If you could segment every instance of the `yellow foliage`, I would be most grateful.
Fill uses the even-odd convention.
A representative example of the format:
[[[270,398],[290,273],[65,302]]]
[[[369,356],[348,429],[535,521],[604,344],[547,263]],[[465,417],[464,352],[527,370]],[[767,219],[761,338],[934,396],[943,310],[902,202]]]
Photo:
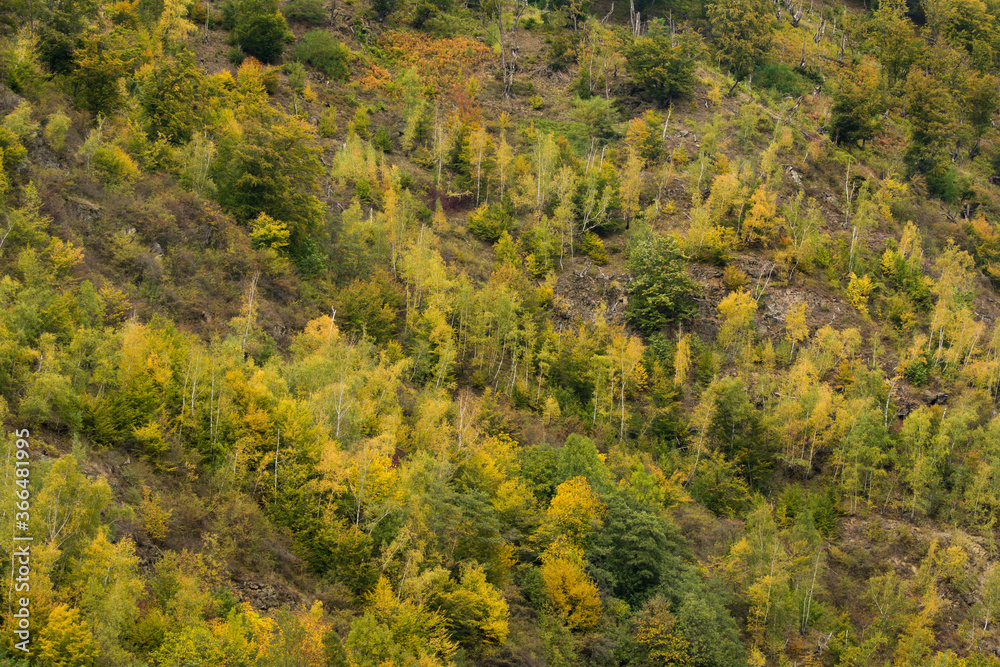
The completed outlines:
[[[732,350],[738,350],[747,345],[754,330],[754,318],[757,308],[757,301],[745,290],[729,293],[719,304],[718,310],[723,322],[719,332],[718,338],[723,345]]]
[[[53,667],[81,667],[92,664],[96,656],[96,647],[92,636],[86,624],[80,617],[79,611],[64,604],[58,604],[49,615],[48,621],[39,636],[39,646],[38,655],[43,664]]]
[[[923,598],[923,608],[906,623],[904,630],[898,641],[895,654],[896,658],[894,663],[895,667],[922,667],[927,664],[927,659],[935,643],[935,637],[933,629],[934,623],[941,609],[941,601],[937,594],[935,587],[931,585]]]
[[[161,540],[166,536],[167,528],[167,523],[172,515],[172,510],[163,508],[159,494],[155,494],[148,489],[144,487],[142,500],[140,504],[140,513],[144,529],[151,539],[157,541]]]
[[[808,304],[803,301],[790,308],[786,314],[786,338],[794,344],[804,341],[808,337],[809,329],[807,322],[808,310]]]
[[[689,641],[676,634],[677,620],[669,610],[668,604],[658,596],[646,603],[636,622],[635,639],[647,652],[647,664],[653,664],[664,667],[682,667],[690,664]]]
[[[767,245],[772,239],[777,230],[784,224],[784,219],[777,215],[776,194],[770,192],[766,186],[760,186],[750,198],[750,208],[742,224],[740,235],[741,242],[746,246]]]
[[[279,250],[289,245],[290,239],[290,232],[286,223],[274,219],[262,212],[251,224],[252,228],[250,236],[253,245],[258,248],[270,248],[274,250]]]
[[[603,524],[602,517],[604,510],[603,504],[592,490],[586,477],[579,476],[566,481],[559,485],[543,520],[540,532],[543,536],[551,540],[563,537],[575,546],[583,547],[588,536]]]
[[[584,571],[580,554],[572,550],[556,550],[542,555],[541,574],[550,603],[571,630],[585,631],[595,627],[600,619],[601,611],[601,603],[596,585],[588,577]]]
[[[686,335],[678,341],[675,357],[675,371],[674,384],[681,387],[686,381],[688,372],[691,366],[691,350],[689,342],[690,335]]]
[[[331,623],[323,618],[323,603],[317,600],[308,610],[304,609],[297,613],[297,619],[303,631],[303,635],[300,639],[298,646],[300,651],[300,655],[308,667],[323,667],[327,666],[324,643],[324,637],[330,632]]]
[[[152,420],[141,427],[135,427],[133,430],[133,435],[142,445],[144,449],[157,455],[164,453],[169,449],[169,445],[165,440],[162,433],[160,424],[156,420]]]
[[[871,292],[874,288],[874,284],[867,274],[863,277],[859,277],[852,272],[850,278],[847,290],[847,294],[849,302],[862,313],[868,315],[868,310],[867,303]]]
[[[57,274],[61,275],[83,262],[84,254],[82,249],[74,246],[72,242],[65,242],[52,236],[49,247],[49,256],[54,270]]]

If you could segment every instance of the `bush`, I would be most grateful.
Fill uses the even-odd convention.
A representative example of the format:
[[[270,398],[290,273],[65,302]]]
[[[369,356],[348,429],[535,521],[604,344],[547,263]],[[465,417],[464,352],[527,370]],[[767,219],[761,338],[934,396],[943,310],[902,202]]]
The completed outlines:
[[[281,10],[286,19],[290,21],[316,26],[323,25],[328,18],[321,0],[292,0]]]
[[[62,149],[64,145],[66,135],[71,125],[70,118],[61,112],[58,111],[50,115],[44,130],[45,137],[52,149],[58,151]]]
[[[280,59],[287,41],[292,37],[284,17],[279,11],[276,0],[230,0],[223,8],[223,24],[232,26],[230,38],[231,43],[240,47],[242,51],[266,63],[273,63]]]
[[[608,261],[608,254],[600,237],[592,231],[587,231],[580,240],[580,246],[581,252],[589,257],[600,265],[605,265]]]
[[[349,72],[347,66],[351,55],[350,50],[324,30],[313,30],[306,34],[296,48],[295,53],[296,58],[314,67],[325,75],[335,80],[347,80]]]
[[[629,285],[630,299],[626,313],[626,317],[630,325],[643,332],[650,333],[660,329],[668,322],[690,316],[696,309],[692,298],[699,288],[685,273],[685,260],[672,237],[660,234],[640,240],[631,247],[626,265],[633,278]]]
[[[31,95],[35,93],[42,80],[42,71],[38,61],[37,50],[37,41],[26,29],[22,29],[0,52],[0,60],[5,84],[15,93],[21,95]]]
[[[766,88],[785,96],[799,97],[806,92],[807,84],[806,79],[783,63],[769,63],[757,69],[753,77],[753,83],[756,88]]]
[[[353,118],[349,125],[349,132],[353,127],[353,132],[361,139],[367,141],[370,137],[370,120],[367,108],[359,106],[356,110]]]
[[[411,27],[418,29],[422,28],[431,20],[437,16],[439,11],[437,7],[429,2],[423,1],[415,9],[410,22]]]
[[[383,127],[380,126],[375,133],[373,140],[373,143],[376,148],[382,152],[387,154],[392,152],[393,147],[393,143],[388,131]]]
[[[6,116],[3,120],[3,127],[11,131],[16,134],[21,142],[25,143],[36,137],[40,127],[38,123],[32,119],[32,107],[28,102],[22,101],[15,110]]]
[[[336,112],[333,108],[326,108],[320,117],[318,123],[318,132],[321,137],[326,138],[331,138],[337,133]]]
[[[494,244],[501,236],[503,232],[509,230],[512,220],[511,215],[503,207],[496,205],[483,205],[470,214],[468,226],[470,233],[482,240]]]
[[[302,94],[305,88],[306,82],[306,72],[305,67],[298,61],[289,63],[284,67],[289,86],[295,93]]]
[[[375,19],[380,22],[384,21],[387,17],[396,11],[402,4],[401,0],[372,0],[371,5],[371,9]]]
[[[95,151],[91,158],[91,163],[98,177],[103,183],[113,185],[124,185],[133,182],[138,176],[139,170],[134,160],[121,148],[117,146],[101,145]]]
[[[672,46],[669,35],[658,35],[654,37],[640,37],[625,49],[628,71],[638,92],[643,96],[655,102],[665,103],[672,99],[687,96],[693,91],[695,83],[694,76],[695,62],[690,51],[682,45]]]
[[[242,64],[246,57],[242,49],[236,46],[232,46],[227,52],[227,58],[231,64],[238,67]]]

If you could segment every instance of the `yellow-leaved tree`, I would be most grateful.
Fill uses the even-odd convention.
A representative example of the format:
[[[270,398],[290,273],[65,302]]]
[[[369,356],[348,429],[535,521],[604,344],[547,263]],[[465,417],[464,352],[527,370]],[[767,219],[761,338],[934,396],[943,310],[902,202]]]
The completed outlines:
[[[601,611],[601,603],[596,584],[586,575],[582,554],[579,550],[561,541],[545,552],[542,556],[541,575],[549,602],[570,629],[576,631],[585,631],[594,628],[600,619]]]
[[[79,610],[69,607],[65,604],[58,604],[50,613],[46,624],[39,635],[38,655],[42,664],[52,667],[83,667],[91,665],[97,656],[97,648],[87,624],[82,620]]]
[[[732,353],[742,358],[752,343],[755,330],[754,323],[754,316],[757,310],[757,301],[745,289],[741,289],[737,292],[732,292],[723,299],[718,306],[718,310],[723,322],[718,335],[718,339],[722,346]]]
[[[586,477],[580,476],[568,480],[559,485],[539,529],[539,535],[543,541],[551,543],[561,540],[575,548],[584,548],[590,534],[602,525],[603,503],[593,491]]]

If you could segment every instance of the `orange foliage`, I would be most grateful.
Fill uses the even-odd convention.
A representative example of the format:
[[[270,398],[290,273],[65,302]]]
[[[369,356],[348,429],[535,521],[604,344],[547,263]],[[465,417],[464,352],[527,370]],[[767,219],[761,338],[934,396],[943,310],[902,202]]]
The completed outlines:
[[[439,91],[450,89],[465,80],[471,70],[491,57],[491,50],[484,44],[462,37],[435,39],[423,34],[408,33],[389,31],[379,40],[394,70],[414,67],[427,84]]]
[[[391,82],[392,77],[390,71],[374,63],[370,63],[368,69],[360,79],[360,84],[364,90],[371,90],[384,87]]]

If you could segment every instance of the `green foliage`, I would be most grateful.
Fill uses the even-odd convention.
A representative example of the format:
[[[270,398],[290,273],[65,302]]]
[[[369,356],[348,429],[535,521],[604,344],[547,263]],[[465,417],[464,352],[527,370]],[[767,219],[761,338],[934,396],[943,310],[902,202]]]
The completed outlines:
[[[499,240],[504,231],[509,230],[513,222],[510,214],[505,207],[495,204],[488,205],[484,204],[469,215],[468,229],[474,236],[488,243],[494,243]]]
[[[684,35],[676,45],[672,44],[673,38],[661,29],[648,37],[639,37],[626,49],[624,54],[627,60],[627,70],[632,78],[636,88],[641,95],[656,102],[664,104],[675,98],[688,97],[693,90],[695,82],[694,77],[695,62],[693,41]]]
[[[694,574],[684,560],[686,553],[683,540],[677,528],[654,509],[642,506],[625,494],[615,493],[607,497],[604,525],[588,549],[587,556],[593,575],[602,588],[633,606],[641,605],[661,587],[674,590],[684,585]]]
[[[287,20],[313,26],[317,26],[322,25],[328,21],[329,17],[329,13],[325,10],[324,3],[320,0],[292,0],[280,9]]]
[[[609,139],[615,136],[614,126],[617,120],[617,114],[611,101],[603,97],[596,96],[583,99],[577,98],[573,100],[573,116],[587,127],[589,133],[593,136],[600,139]]]
[[[836,91],[830,119],[829,132],[837,143],[855,144],[859,141],[863,143],[872,138],[881,130],[883,113],[885,105],[877,71],[865,64],[860,64],[844,75]]]
[[[56,151],[61,151],[65,143],[66,135],[71,126],[71,122],[68,116],[58,111],[49,116],[44,129],[44,135],[50,146]]]
[[[313,30],[306,34],[295,48],[295,57],[300,60],[314,67],[328,77],[335,80],[346,80],[349,75],[348,64],[351,58],[351,51],[326,30]]]
[[[771,12],[770,7],[765,0],[718,0],[707,4],[706,11],[710,23],[715,48],[719,55],[722,64],[732,72],[738,81],[748,77],[767,56],[771,46]]]
[[[230,42],[243,50],[247,54],[265,63],[273,63],[278,61],[284,51],[285,43],[292,38],[284,16],[280,13],[277,0],[228,0],[223,7],[223,25],[231,30]]]
[[[430,572],[428,587],[428,606],[443,615],[448,621],[450,636],[458,645],[473,649],[483,646],[501,646],[508,636],[509,607],[498,589],[488,583],[482,567],[472,564],[462,566],[461,580],[456,583],[444,569]]]
[[[262,213],[286,225],[290,233],[289,244],[293,256],[304,257],[308,239],[320,226],[324,217],[323,207],[316,195],[316,182],[323,170],[319,157],[312,128],[298,119],[278,116],[267,124],[254,119],[249,121],[241,134],[224,138],[220,143],[217,156],[212,164],[211,175],[217,187],[217,198],[221,206],[244,224],[248,224]]]
[[[15,110],[3,118],[3,127],[16,135],[21,143],[28,143],[36,137],[40,126],[37,122],[32,119],[32,108],[30,104],[26,102],[21,102]]]
[[[596,491],[603,493],[609,491],[612,487],[609,473],[604,463],[604,457],[598,451],[593,440],[573,433],[567,439],[564,445],[559,451],[554,482],[556,484],[567,481],[576,477],[585,477]]]
[[[690,485],[691,496],[711,511],[722,516],[741,516],[750,505],[751,495],[750,489],[741,470],[737,467],[722,454],[718,453],[707,456],[700,463],[695,476]]]
[[[428,23],[438,16],[439,12],[438,8],[432,3],[424,1],[419,3],[414,10],[413,16],[410,21],[410,25],[414,28],[419,30],[425,27]]]
[[[131,66],[126,42],[119,33],[95,34],[84,41],[82,47],[77,50],[74,58],[76,66],[72,74],[76,92],[75,102],[77,106],[88,111],[93,115],[114,113],[122,105],[122,94],[121,79],[130,72]]]
[[[734,379],[724,379],[713,385],[714,403],[713,416],[707,432],[719,449],[741,473],[748,485],[756,490],[766,488],[769,481],[769,473],[773,463],[774,451],[760,414],[750,402],[744,383]]]
[[[723,667],[727,665],[745,664],[745,651],[740,640],[739,627],[725,606],[726,599],[722,593],[704,585],[700,590],[690,591],[682,596],[676,611],[679,634],[689,642],[688,651],[691,658],[691,664],[701,667]]]
[[[399,309],[403,306],[404,298],[398,287],[384,270],[377,270],[369,281],[356,278],[348,287],[341,291],[337,302],[337,320],[345,330],[358,335],[364,335],[381,345],[393,339],[398,328]]]
[[[402,5],[402,0],[370,0],[371,13],[375,19],[380,22],[384,22],[388,17],[399,9]]]
[[[289,245],[290,233],[285,223],[279,222],[262,212],[251,224],[252,230],[250,236],[253,245],[258,248],[269,248],[277,251]]]
[[[38,664],[115,665],[576,665],[987,664],[976,652],[995,644],[1000,578],[983,561],[1000,509],[997,331],[987,278],[1000,283],[1000,228],[982,147],[995,152],[995,11],[972,0],[927,0],[918,31],[901,0],[881,0],[870,14],[824,6],[825,34],[808,15],[798,27],[780,24],[780,63],[765,56],[774,7],[742,2],[635,4],[648,31],[637,34],[587,16],[587,1],[526,8],[513,32],[520,5],[477,3],[484,27],[448,2],[332,4],[293,0],[282,11],[305,32],[350,11],[359,81],[313,94],[306,81],[347,78],[355,57],[332,31],[308,32],[280,75],[234,47],[239,76],[214,69],[220,56],[209,3],[67,1],[60,4],[7,3],[0,63],[8,94],[0,134],[0,417],[12,430],[31,428],[30,484],[10,432],[1,458],[0,573],[12,580],[17,493],[31,493],[33,651]],[[233,0],[223,11],[235,41],[277,59],[288,32],[274,2]],[[513,103],[498,102],[490,46],[518,56]],[[680,230],[691,253],[711,260],[744,248],[726,270],[688,264],[671,238],[648,230]],[[715,55],[738,78],[754,73],[752,98],[726,102]],[[691,270],[715,292],[704,321],[664,327],[697,311]],[[310,610],[257,612],[238,598],[272,602],[292,588]],[[872,312],[864,331],[847,328],[830,294]],[[534,118],[524,110],[579,93],[566,117]],[[920,512],[950,541],[938,549],[907,528]],[[369,29],[365,17],[424,26],[425,34]],[[927,386],[938,403],[893,421]],[[617,254],[625,221],[633,224],[625,278]],[[717,52],[694,68],[706,27]],[[872,570],[887,554],[905,565],[882,577]],[[635,96],[672,107],[671,117],[636,105]],[[613,266],[575,278],[587,258]],[[707,99],[677,103],[698,82]],[[681,21],[669,38],[655,14]],[[940,216],[927,191],[954,203]],[[651,335],[648,350],[623,326]],[[545,66],[576,76],[543,78]]]
[[[765,88],[773,91],[779,95],[797,97],[804,94],[809,86],[809,82],[799,72],[780,62],[769,62],[759,67],[753,74],[753,84],[756,89]]]
[[[337,133],[336,113],[334,109],[330,108],[326,108],[321,115],[317,127],[318,135],[324,138],[332,138]]]
[[[136,74],[140,90],[139,99],[149,124],[147,132],[151,140],[162,136],[175,145],[190,141],[200,115],[191,100],[197,99],[197,90],[204,84],[202,71],[195,63],[194,54],[186,50],[176,57],[162,59],[142,69]]]
[[[388,131],[384,126],[380,126],[376,131],[372,141],[373,145],[381,152],[387,154],[391,153],[393,148],[393,143]]]
[[[7,43],[0,47],[0,59],[3,63],[2,72],[5,84],[15,93],[21,95],[33,95],[37,90],[42,80],[42,74],[39,59],[37,38],[28,29],[22,29],[16,35],[9,37]]]
[[[593,259],[597,264],[602,265],[607,264],[609,259],[608,254],[600,237],[592,231],[588,231],[581,237],[579,246],[581,253]]]
[[[942,82],[915,67],[906,80],[906,105],[911,124],[910,141],[905,154],[905,161],[910,174],[922,174],[926,179],[930,193],[948,199],[949,163],[945,147],[954,123],[954,100]]]
[[[128,185],[134,182],[139,174],[139,169],[135,162],[127,152],[119,146],[104,144],[100,144],[90,158],[92,168],[102,182],[109,185]]]
[[[674,239],[667,235],[658,235],[639,239],[630,248],[626,265],[632,277],[628,287],[630,298],[626,315],[628,322],[637,329],[646,333],[657,331],[669,322],[687,317],[695,312],[693,297],[697,292],[696,284],[689,278],[684,269],[684,259]]]

